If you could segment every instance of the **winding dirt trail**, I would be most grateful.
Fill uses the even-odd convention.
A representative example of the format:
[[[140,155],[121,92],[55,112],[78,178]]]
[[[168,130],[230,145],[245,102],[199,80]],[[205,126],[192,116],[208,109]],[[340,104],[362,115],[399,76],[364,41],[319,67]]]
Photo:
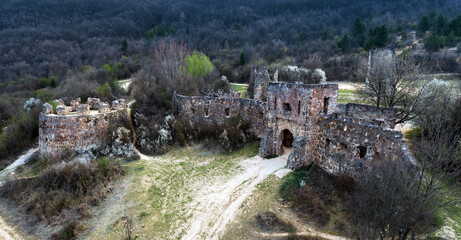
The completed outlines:
[[[224,183],[217,182],[211,186],[202,189],[198,192],[194,201],[194,214],[190,222],[191,224],[187,234],[181,239],[188,240],[192,240],[205,238],[208,239],[218,239],[224,231],[227,224],[233,220],[243,202],[252,194],[258,184],[271,174],[277,172],[285,167],[289,153],[287,153],[277,158],[271,159],[263,159],[258,156],[244,160],[241,164],[244,171]]]

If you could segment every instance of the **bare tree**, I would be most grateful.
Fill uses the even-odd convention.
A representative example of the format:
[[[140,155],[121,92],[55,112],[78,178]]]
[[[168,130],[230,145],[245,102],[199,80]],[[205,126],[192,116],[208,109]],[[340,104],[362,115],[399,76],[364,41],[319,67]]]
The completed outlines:
[[[456,102],[452,100],[449,94],[435,94],[439,100],[435,101],[425,98],[425,110],[426,114],[424,119],[419,119],[420,134],[413,142],[413,151],[419,165],[410,169],[399,161],[393,161],[386,159],[377,162],[370,171],[363,172],[358,178],[358,187],[351,195],[351,202],[353,217],[357,225],[359,239],[412,239],[427,236],[435,231],[432,221],[440,209],[449,208],[461,202],[461,194],[457,192],[461,171],[461,164],[459,164],[459,147],[458,143],[460,138],[459,127],[460,121],[456,117]]]
[[[178,43],[172,40],[168,43],[164,41],[160,42],[154,50],[155,56],[154,65],[157,70],[157,73],[160,74],[161,79],[166,82],[167,91],[171,92],[178,87],[178,83],[181,78],[184,77],[184,73],[181,70],[185,59],[189,53],[188,49],[184,43]]]
[[[395,124],[402,123],[411,120],[421,112],[421,102],[426,90],[427,81],[421,80],[421,76],[427,72],[427,65],[425,61],[417,59],[413,57],[395,56],[391,53],[381,54],[370,54],[368,62],[362,61],[360,65],[362,66],[358,72],[359,76],[366,80],[365,90],[362,92],[364,97],[378,107],[397,108]]]

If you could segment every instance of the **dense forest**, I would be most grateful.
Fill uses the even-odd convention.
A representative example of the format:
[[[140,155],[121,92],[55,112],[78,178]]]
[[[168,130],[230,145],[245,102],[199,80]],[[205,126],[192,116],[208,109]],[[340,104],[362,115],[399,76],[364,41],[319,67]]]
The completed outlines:
[[[371,28],[384,24],[395,28],[400,25],[407,30],[413,28],[420,17],[435,9],[442,12],[450,19],[459,13],[460,2],[455,0],[422,1],[418,0],[402,1],[397,0],[389,1],[376,0],[356,1],[271,0],[237,1],[230,0],[218,1],[171,1],[163,0],[153,1],[143,0],[131,2],[117,0],[83,1],[72,0],[10,1],[2,1],[0,11],[0,82],[5,85],[9,82],[31,75],[39,78],[56,76],[61,80],[66,76],[69,69],[79,69],[87,65],[99,67],[105,64],[118,61],[122,54],[130,56],[135,54],[145,55],[157,39],[169,37],[185,42],[189,48],[199,50],[212,57],[213,60],[219,59],[221,69],[225,69],[227,65],[243,64],[256,58],[262,58],[269,62],[288,56],[293,57],[300,61],[311,53],[317,52],[324,57],[330,57],[338,52],[335,38],[348,32],[355,19],[359,17],[366,23],[367,31]],[[123,54],[120,50],[120,45],[125,38],[129,46]],[[220,50],[238,49],[237,53],[230,51],[225,53]]]
[[[158,42],[173,40],[183,44],[190,51],[198,50],[208,56],[214,67],[212,74],[207,78],[216,78],[223,74],[232,82],[248,82],[251,68],[260,65],[297,65],[312,69],[323,68],[329,80],[359,80],[355,72],[360,57],[366,57],[369,49],[384,47],[402,49],[412,44],[411,31],[417,32],[417,37],[427,39],[426,48],[429,54],[444,46],[456,46],[461,36],[461,2],[456,0],[411,0],[407,1],[359,0],[322,1],[306,0],[230,0],[216,1],[198,0],[194,1],[148,0],[129,1],[113,0],[61,0],[5,0],[0,7],[0,157],[4,159],[17,153],[33,142],[37,135],[37,120],[39,109],[33,109],[34,101],[25,104],[27,99],[33,97],[47,103],[56,98],[67,100],[78,97],[85,98],[95,96],[107,101],[124,95],[114,80],[130,78],[134,74],[147,77],[157,74],[148,69]],[[457,71],[459,65],[452,59],[445,60],[435,70],[448,72]],[[213,79],[202,79],[208,83],[213,83]]]

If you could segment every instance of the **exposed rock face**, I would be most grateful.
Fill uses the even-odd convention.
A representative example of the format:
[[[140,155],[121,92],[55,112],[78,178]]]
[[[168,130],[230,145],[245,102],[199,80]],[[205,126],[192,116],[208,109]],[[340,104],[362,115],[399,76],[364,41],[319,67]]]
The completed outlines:
[[[48,103],[44,103],[43,106],[43,110],[41,111],[45,114],[53,114],[53,107],[52,105]]]
[[[103,149],[110,141],[115,127],[122,127],[122,123],[121,119],[129,116],[126,108],[115,111],[111,111],[108,104],[103,105],[105,110],[109,109],[109,111],[105,111],[98,113],[90,111],[88,104],[82,104],[78,105],[78,112],[74,112],[69,115],[69,111],[73,108],[61,105],[57,106],[57,115],[53,113],[53,107],[49,104],[44,104],[43,111],[40,115],[39,120],[39,150],[41,156],[53,158],[60,158],[64,152],[69,150],[81,153],[85,153],[90,152],[96,149]]]
[[[101,103],[99,106],[98,112],[101,113],[107,113],[111,111],[111,109],[109,105],[110,104],[105,103]]]
[[[78,98],[74,100],[71,100],[70,105],[72,109],[72,111],[77,111],[78,105],[82,104],[81,103],[81,100],[82,99]]]
[[[56,108],[57,115],[62,116],[68,115],[69,113],[68,108],[67,110],[66,106],[62,105],[58,105]]]
[[[99,98],[88,98],[87,102],[89,106],[90,109],[95,110],[99,108],[99,105],[101,102]]]
[[[124,99],[121,99],[113,101],[112,106],[112,108],[113,110],[126,109],[127,106],[125,101]]]

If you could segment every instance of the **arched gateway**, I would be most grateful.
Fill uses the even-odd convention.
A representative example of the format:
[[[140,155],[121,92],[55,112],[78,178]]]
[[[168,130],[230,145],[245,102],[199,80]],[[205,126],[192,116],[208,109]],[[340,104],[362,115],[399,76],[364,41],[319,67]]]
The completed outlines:
[[[282,148],[292,148],[292,144],[294,140],[293,134],[287,129],[286,129],[281,132]]]

